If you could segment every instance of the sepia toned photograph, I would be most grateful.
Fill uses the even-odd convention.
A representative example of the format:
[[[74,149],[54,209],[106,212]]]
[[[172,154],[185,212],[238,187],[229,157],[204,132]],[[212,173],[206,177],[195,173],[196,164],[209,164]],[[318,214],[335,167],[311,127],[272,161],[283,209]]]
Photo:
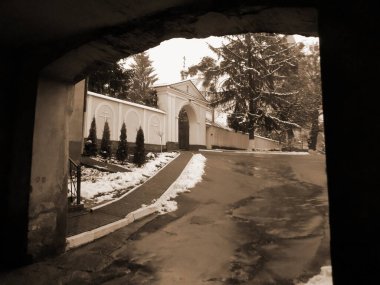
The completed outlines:
[[[238,1],[152,0],[17,1],[5,0],[0,3],[0,27],[2,42],[0,60],[2,134],[1,190],[3,203],[1,207],[0,284],[61,285],[103,284],[108,285],[322,285],[377,284],[380,251],[377,239],[379,212],[378,150],[375,137],[380,125],[380,113],[371,97],[375,96],[379,45],[375,11],[368,3],[355,4],[314,1]]]

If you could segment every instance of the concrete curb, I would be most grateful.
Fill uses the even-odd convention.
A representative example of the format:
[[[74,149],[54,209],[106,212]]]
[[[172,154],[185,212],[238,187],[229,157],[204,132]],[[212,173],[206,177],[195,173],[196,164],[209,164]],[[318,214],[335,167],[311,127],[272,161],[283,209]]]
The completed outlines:
[[[133,188],[129,191],[116,199],[112,200],[100,205],[96,206],[93,207],[89,209],[90,212],[108,205],[118,201],[122,199],[130,194],[136,190],[141,186],[143,185],[155,176],[162,170],[179,157],[180,153],[178,153],[171,161],[161,168],[153,175],[146,180],[141,184],[140,184]]]
[[[153,205],[156,207],[158,213],[160,210],[162,201],[160,200],[168,200],[172,199],[171,195],[172,193],[172,189],[176,187],[178,185],[178,181],[181,176],[186,172],[189,166],[193,160],[194,158],[194,152],[193,154],[189,161],[184,168],[180,174],[177,178],[168,188],[157,200]],[[177,196],[176,194],[175,196]]]
[[[145,217],[154,213],[158,211],[158,207],[154,204],[149,206],[138,209],[128,214],[125,218],[89,231],[79,234],[66,238],[66,251],[91,242],[97,239],[105,236],[119,229],[132,223],[137,220]]]
[[[125,218],[89,231],[66,238],[66,251],[80,246],[91,242],[97,239],[105,236],[117,230],[134,222],[135,221],[155,213],[159,211],[160,206],[158,202],[156,202],[150,205],[140,208],[128,214]],[[180,174],[176,179],[162,195],[157,199],[159,199],[168,195],[173,187],[176,185],[179,178],[186,170],[188,166],[192,160],[194,156],[194,154]]]

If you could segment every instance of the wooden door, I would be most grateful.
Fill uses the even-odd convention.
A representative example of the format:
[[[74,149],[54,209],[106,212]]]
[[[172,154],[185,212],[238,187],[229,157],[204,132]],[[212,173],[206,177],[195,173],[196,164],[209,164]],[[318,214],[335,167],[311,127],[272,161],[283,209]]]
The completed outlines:
[[[185,110],[183,109],[182,109],[179,114],[178,132],[179,136],[179,149],[189,150],[189,122],[187,114]]]

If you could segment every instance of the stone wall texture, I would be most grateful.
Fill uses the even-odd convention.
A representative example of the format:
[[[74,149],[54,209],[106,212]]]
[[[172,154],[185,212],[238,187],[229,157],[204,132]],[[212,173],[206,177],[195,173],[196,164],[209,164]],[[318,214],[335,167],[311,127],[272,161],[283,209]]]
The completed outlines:
[[[244,134],[240,132],[236,132],[222,128],[214,126],[208,125],[206,132],[206,144],[208,149],[217,148],[239,149],[246,150],[248,146],[249,139],[247,134]]]

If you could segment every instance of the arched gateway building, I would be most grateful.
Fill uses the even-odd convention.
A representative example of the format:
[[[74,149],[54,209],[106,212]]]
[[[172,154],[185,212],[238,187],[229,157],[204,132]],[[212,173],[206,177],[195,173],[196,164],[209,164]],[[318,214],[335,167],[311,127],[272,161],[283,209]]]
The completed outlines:
[[[146,148],[149,150],[159,150],[162,144],[166,150],[181,149],[193,149],[206,148],[206,114],[210,113],[209,103],[190,80],[187,80],[176,83],[157,86],[155,88],[157,92],[158,107],[154,108],[106,96],[92,92],[87,92],[87,103],[84,126],[84,137],[88,135],[92,119],[95,117],[97,126],[97,134],[100,139],[103,131],[103,127],[106,119],[110,127],[111,137],[112,142],[117,142],[119,138],[122,123],[125,122],[127,130],[127,142],[134,144],[137,131],[140,125],[144,132]]]
[[[160,151],[161,149],[170,151],[179,149],[190,150],[221,148],[247,150],[249,146],[249,139],[247,134],[236,132],[214,121],[213,111],[206,99],[191,80],[185,80],[175,83],[158,85],[154,87],[157,92],[157,108],[150,107],[122,100],[88,91],[85,101],[82,96],[86,93],[84,86],[84,81],[76,85],[72,112],[69,125],[70,132],[70,157],[78,161],[83,148],[83,138],[87,138],[93,118],[96,120],[97,136],[101,140],[105,121],[109,124],[113,151],[116,150],[123,121],[127,129],[127,141],[133,148],[136,138],[137,131],[140,125],[144,132],[146,151]],[[258,136],[255,136],[254,149],[266,150],[280,148],[279,142]],[[83,106],[85,111],[83,116]]]

